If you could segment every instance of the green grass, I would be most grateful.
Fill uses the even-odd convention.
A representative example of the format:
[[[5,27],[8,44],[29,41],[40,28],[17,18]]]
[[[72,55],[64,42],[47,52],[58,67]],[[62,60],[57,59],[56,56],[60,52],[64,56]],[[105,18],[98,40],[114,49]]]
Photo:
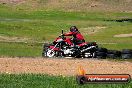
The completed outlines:
[[[69,27],[72,25],[76,25],[80,30],[82,34],[84,34],[86,41],[95,41],[105,47],[112,49],[116,49],[120,50],[126,48],[132,48],[131,43],[132,45],[132,41],[131,37],[125,38],[118,38],[112,37],[117,34],[128,33],[132,33],[132,23],[130,22],[125,22],[105,21],[108,20],[114,20],[124,18],[132,18],[132,13],[118,12],[98,12],[92,11],[84,12],[78,12],[74,11],[70,12],[54,10],[49,10],[43,9],[31,10],[29,9],[25,10],[23,6],[22,9],[17,8],[22,6],[11,7],[9,4],[9,6],[0,4],[0,34],[3,38],[4,36],[9,38],[5,41],[3,41],[0,36],[0,40],[0,56],[41,56],[42,46],[42,44],[38,43],[38,42],[44,43],[42,42],[48,41],[50,42],[54,40],[57,36],[61,34],[61,30],[64,29],[65,32],[69,31]],[[9,43],[10,39],[9,37],[13,38],[16,37],[21,38],[25,38],[30,39],[22,42],[24,43],[17,43],[18,40],[14,40],[13,43]],[[93,34],[89,34],[89,31],[91,31],[94,29],[96,32],[96,30],[98,31]],[[104,29],[99,29],[97,30],[96,27],[105,27]],[[27,45],[32,43],[34,47],[30,47]],[[95,27],[96,28],[91,29],[88,29],[91,27]],[[110,43],[115,43],[114,45]],[[27,42],[26,44],[23,42]],[[102,44],[105,43],[107,44]]]
[[[115,50],[116,49],[117,50],[128,49],[132,49],[132,44],[130,43],[131,44],[127,43],[129,44],[125,43],[127,44],[123,43],[118,43],[120,44],[100,44],[101,47],[106,47],[104,48]]]
[[[41,56],[42,47],[41,44],[29,43],[10,43],[4,42],[2,43],[1,41],[0,46],[1,46],[0,49],[0,56],[7,56],[7,55],[11,57],[17,57],[15,56],[20,57],[24,57],[22,56],[29,57],[36,57],[34,56],[38,57]]]
[[[0,74],[0,88],[97,88],[95,87],[102,88],[131,88],[132,86],[132,82],[125,84],[92,84],[78,85],[76,82],[75,77],[71,77],[57,76],[52,76],[40,74]]]

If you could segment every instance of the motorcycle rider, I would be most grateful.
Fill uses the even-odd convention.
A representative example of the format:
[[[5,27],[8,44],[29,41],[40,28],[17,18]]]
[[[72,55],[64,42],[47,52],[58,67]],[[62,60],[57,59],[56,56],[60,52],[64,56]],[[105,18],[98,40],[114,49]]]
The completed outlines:
[[[73,36],[73,37],[72,41],[74,45],[77,45],[82,43],[85,42],[84,38],[80,32],[79,31],[77,27],[75,26],[71,26],[70,28],[70,32],[68,33],[62,34],[65,36]],[[69,39],[70,41],[72,40],[70,39]]]

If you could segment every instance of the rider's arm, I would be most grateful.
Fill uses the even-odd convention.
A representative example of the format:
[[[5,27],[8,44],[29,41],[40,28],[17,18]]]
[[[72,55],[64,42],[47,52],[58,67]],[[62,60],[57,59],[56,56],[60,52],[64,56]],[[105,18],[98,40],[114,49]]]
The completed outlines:
[[[71,36],[75,33],[72,32],[68,32],[70,33],[65,33],[64,36]]]

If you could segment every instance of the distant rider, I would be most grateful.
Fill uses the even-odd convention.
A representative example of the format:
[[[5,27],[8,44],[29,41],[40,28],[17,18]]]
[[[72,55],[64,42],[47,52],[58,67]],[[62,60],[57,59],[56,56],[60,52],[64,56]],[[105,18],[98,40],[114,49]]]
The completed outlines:
[[[68,33],[62,34],[65,36],[73,36],[73,41],[72,39],[73,43],[73,44],[77,45],[82,43],[85,42],[84,38],[80,32],[79,31],[77,27],[75,26],[71,26],[70,28],[70,32]]]

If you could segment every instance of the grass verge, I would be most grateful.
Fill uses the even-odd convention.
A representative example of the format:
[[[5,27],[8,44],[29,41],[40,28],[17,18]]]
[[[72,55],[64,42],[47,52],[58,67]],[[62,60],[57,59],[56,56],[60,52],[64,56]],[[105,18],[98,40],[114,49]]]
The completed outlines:
[[[0,88],[97,88],[95,87],[102,88],[107,88],[105,87],[110,88],[131,88],[132,86],[132,82],[125,84],[94,84],[78,85],[76,82],[75,77],[70,77],[58,76],[54,76],[39,74],[0,74]]]
[[[37,57],[41,56],[42,48],[41,44],[29,43],[12,43],[2,42],[4,43],[0,43],[0,47],[1,45],[0,50],[0,56],[4,56],[17,57],[15,56],[20,57],[24,57],[22,56],[29,57],[36,57],[37,55]]]

